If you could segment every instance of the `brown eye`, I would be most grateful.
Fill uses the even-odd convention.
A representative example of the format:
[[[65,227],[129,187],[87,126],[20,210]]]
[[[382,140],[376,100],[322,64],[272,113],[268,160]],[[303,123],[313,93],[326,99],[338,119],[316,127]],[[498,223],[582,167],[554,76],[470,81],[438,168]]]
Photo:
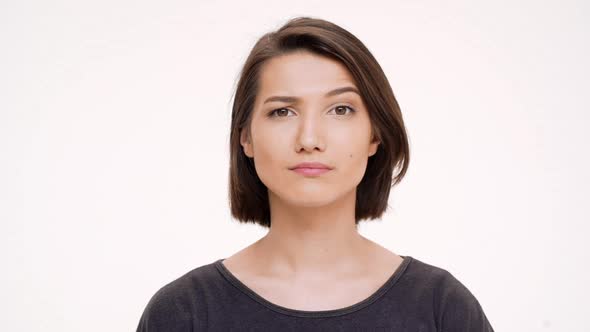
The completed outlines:
[[[282,115],[287,115],[289,110],[285,108],[280,108],[272,111],[267,115],[270,117],[285,117]],[[287,112],[284,112],[285,111]]]
[[[338,116],[339,115],[346,115],[346,111],[347,109],[350,110],[350,113],[354,113],[355,111],[354,109],[346,105],[338,105],[340,106],[336,106],[333,110],[335,110]]]

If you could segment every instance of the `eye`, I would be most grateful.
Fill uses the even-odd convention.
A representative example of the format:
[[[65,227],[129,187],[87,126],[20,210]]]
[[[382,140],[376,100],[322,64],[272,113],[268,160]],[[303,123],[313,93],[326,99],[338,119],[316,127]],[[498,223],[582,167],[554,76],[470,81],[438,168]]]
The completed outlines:
[[[336,111],[337,115],[345,115],[354,113],[356,110],[349,106],[345,105],[339,105],[331,109]],[[270,117],[285,117],[288,113],[290,110],[286,108],[280,108],[272,111],[268,113],[269,118]],[[351,112],[347,113],[345,112],[347,108]]]
[[[288,113],[286,112],[280,112],[286,110],[286,111],[290,111],[289,109],[285,108],[278,108],[280,109],[276,109],[268,113],[268,116],[271,117],[283,117],[285,116],[281,116]],[[282,114],[282,115],[278,115],[278,114]]]
[[[346,109],[350,110],[350,112],[349,114],[356,112],[352,107],[345,105],[339,105],[332,109],[337,111],[335,112],[339,115],[346,115]],[[344,110],[344,113],[341,113],[341,110]]]

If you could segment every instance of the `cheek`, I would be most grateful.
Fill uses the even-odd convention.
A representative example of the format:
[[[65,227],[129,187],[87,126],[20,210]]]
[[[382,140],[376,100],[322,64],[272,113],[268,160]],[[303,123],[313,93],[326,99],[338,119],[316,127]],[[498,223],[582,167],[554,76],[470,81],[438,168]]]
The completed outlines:
[[[333,136],[331,146],[333,150],[336,150],[333,155],[338,157],[337,163],[339,167],[339,172],[338,176],[349,185],[360,183],[365,173],[368,160],[369,139],[364,131],[348,131],[346,135],[339,135],[339,137]]]
[[[253,140],[253,148],[255,157],[254,162],[256,171],[261,181],[269,188],[282,184],[284,180],[284,173],[288,166],[289,157],[288,159],[289,147],[288,136],[275,130],[261,127],[256,130],[256,135]]]
[[[282,162],[284,163],[285,156],[288,152],[289,142],[289,136],[286,132],[278,130],[275,128],[265,128],[261,127],[257,131],[253,146],[255,155],[255,159],[260,159],[260,163],[276,163],[275,166],[279,166]]]
[[[356,185],[361,181],[365,173],[367,164],[367,154],[362,146],[357,146],[356,149],[349,149],[342,160],[340,171],[340,175],[346,182],[350,182]]]
[[[341,157],[343,162],[350,163],[358,159],[367,158],[369,150],[369,139],[370,132],[362,126],[352,126],[349,128],[342,128],[346,130],[334,130],[330,132],[329,145],[333,150],[337,150],[336,155]]]

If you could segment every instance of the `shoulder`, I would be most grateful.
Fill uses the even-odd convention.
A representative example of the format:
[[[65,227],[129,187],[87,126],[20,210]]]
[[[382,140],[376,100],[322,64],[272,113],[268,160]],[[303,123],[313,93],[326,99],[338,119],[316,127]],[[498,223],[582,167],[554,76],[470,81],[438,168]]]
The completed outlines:
[[[480,303],[473,293],[454,275],[446,269],[423,262],[414,258],[407,272],[411,279],[415,280],[416,286],[429,291],[432,297],[433,309],[437,325],[441,331],[477,331],[494,332],[488,320]]]
[[[214,281],[215,273],[213,263],[200,266],[186,273],[162,286],[152,295],[145,308],[141,316],[137,327],[137,331],[145,332],[166,331],[190,331],[199,317],[199,300],[202,296],[202,290]]]

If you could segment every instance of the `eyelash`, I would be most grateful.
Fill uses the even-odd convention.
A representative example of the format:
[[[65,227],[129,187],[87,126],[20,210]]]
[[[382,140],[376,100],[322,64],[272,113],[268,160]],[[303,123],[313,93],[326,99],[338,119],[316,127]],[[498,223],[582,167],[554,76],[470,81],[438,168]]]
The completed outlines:
[[[275,115],[278,110],[287,109],[287,110],[289,109],[282,107],[284,108],[281,108],[275,109],[268,113],[268,117],[287,117],[285,116],[281,116]],[[357,111],[353,108],[347,105],[338,105],[333,108],[333,109],[340,108],[338,107],[343,107],[347,108],[352,112],[348,113],[348,114],[352,114],[356,112]],[[347,114],[343,114],[346,115],[348,115]]]

